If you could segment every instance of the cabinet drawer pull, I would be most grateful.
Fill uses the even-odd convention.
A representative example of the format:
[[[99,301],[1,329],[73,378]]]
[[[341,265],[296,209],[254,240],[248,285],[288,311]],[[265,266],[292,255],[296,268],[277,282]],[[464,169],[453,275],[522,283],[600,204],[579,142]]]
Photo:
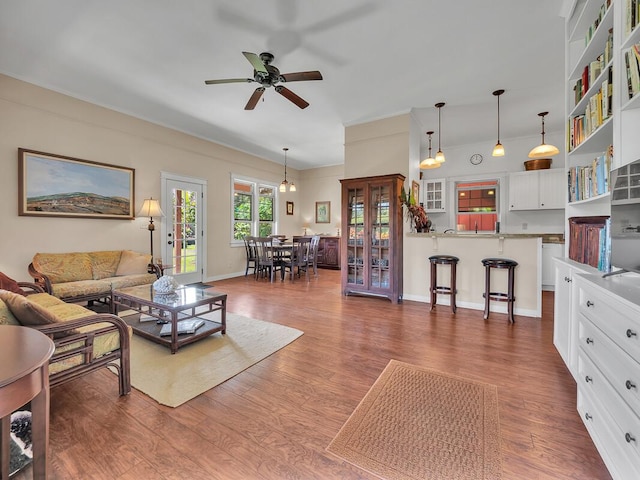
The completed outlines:
[[[636,384],[629,380],[628,379],[625,383],[626,388],[629,390],[631,390],[633,388],[637,388]]]
[[[627,329],[626,334],[627,337],[630,338],[638,335],[637,334],[637,333],[631,330],[632,329]]]
[[[586,377],[585,375],[585,380],[587,383],[592,382],[593,382],[593,381],[592,377],[591,377],[587,375]]]
[[[587,413],[585,415],[585,419],[587,420],[591,420],[593,418],[591,414]]]
[[[587,339],[586,337],[586,342],[587,344],[591,344],[594,343],[593,339],[592,339],[588,337]]]
[[[627,442],[628,443],[635,442],[636,440],[636,438],[629,433],[626,433],[625,435],[625,439]]]
[[[572,281],[572,279],[566,276],[564,278],[565,283],[566,282],[571,283]]]
[[[586,306],[589,307],[594,306],[594,303],[588,300],[586,303]]]

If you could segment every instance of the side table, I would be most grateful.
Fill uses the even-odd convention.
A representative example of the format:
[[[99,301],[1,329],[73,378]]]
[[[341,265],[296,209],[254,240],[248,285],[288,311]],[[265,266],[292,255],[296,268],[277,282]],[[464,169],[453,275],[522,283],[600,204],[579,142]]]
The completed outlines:
[[[49,471],[48,453],[49,427],[49,361],[54,351],[54,342],[46,336],[33,328],[4,325],[0,327],[0,416],[1,420],[0,443],[0,480],[9,479],[10,431],[11,413],[31,401],[32,419],[33,469],[33,479],[47,479]]]

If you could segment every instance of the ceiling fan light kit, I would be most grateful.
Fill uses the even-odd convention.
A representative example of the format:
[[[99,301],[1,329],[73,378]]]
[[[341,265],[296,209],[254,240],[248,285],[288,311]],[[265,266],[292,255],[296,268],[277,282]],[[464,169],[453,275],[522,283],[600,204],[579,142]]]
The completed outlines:
[[[208,85],[232,83],[248,83],[255,82],[261,85],[254,91],[246,105],[244,110],[253,110],[262,96],[266,88],[273,87],[275,91],[302,109],[308,107],[309,103],[287,88],[279,83],[301,81],[323,80],[323,77],[319,71],[310,71],[296,72],[281,74],[278,68],[271,64],[275,56],[268,52],[264,52],[259,55],[249,52],[243,52],[243,54],[254,68],[253,74],[253,78],[237,78],[213,80],[206,80],[204,84]]]
[[[432,156],[432,137],[433,131],[429,131],[425,133],[427,133],[429,142],[428,147],[428,157],[420,162],[420,169],[424,170],[427,169],[433,169],[438,168],[442,165],[436,161]]]
[[[545,139],[544,118],[549,112],[542,112],[537,115],[541,117],[542,129],[541,136],[542,134],[542,143],[532,149],[529,153],[528,157],[532,159],[545,158],[555,155],[559,154],[559,149],[552,145],[545,143]]]
[[[441,149],[441,109],[445,104],[444,102],[440,102],[435,104],[435,106],[438,110],[438,150],[435,157],[435,161],[439,164],[446,162],[445,156]]]
[[[504,148],[500,141],[500,100],[499,102],[500,97],[505,91],[504,89],[494,90],[493,95],[497,97],[497,142],[493,149],[492,156],[497,157],[506,155],[505,154]]]

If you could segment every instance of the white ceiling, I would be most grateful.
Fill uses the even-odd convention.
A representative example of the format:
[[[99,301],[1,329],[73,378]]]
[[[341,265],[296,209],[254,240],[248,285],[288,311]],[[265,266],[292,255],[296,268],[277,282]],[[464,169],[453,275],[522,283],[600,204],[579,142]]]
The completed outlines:
[[[289,147],[288,164],[299,169],[344,163],[344,127],[413,110],[422,130],[438,130],[436,103],[442,100],[442,148],[496,139],[496,99],[491,92],[502,87],[506,92],[500,99],[501,139],[534,135],[540,132],[539,112],[547,110],[546,131],[563,131],[564,100],[564,20],[560,15],[563,0],[324,0],[320,1],[272,0],[13,0],[0,3],[0,72],[4,74],[278,162],[283,163],[283,147]],[[292,82],[285,85],[312,105],[302,111],[269,87],[254,111],[243,110],[257,83],[240,83],[204,86],[204,79],[252,77],[252,68],[241,51],[260,53],[267,50],[276,56],[273,63],[283,73],[320,69],[324,81]]]

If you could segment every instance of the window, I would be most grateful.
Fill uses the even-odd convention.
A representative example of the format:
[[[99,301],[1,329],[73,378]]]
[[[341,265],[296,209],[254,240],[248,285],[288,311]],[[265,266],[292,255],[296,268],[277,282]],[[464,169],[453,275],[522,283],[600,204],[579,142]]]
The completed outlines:
[[[499,184],[497,180],[485,180],[487,181],[467,182],[460,182],[456,183],[456,222],[458,231],[494,231],[496,223],[499,217],[498,204]]]
[[[233,210],[232,214],[233,222],[233,242],[240,242],[246,235],[267,236],[275,232],[276,218],[276,193],[277,189],[274,185],[270,185],[253,180],[237,177],[233,178]]]

